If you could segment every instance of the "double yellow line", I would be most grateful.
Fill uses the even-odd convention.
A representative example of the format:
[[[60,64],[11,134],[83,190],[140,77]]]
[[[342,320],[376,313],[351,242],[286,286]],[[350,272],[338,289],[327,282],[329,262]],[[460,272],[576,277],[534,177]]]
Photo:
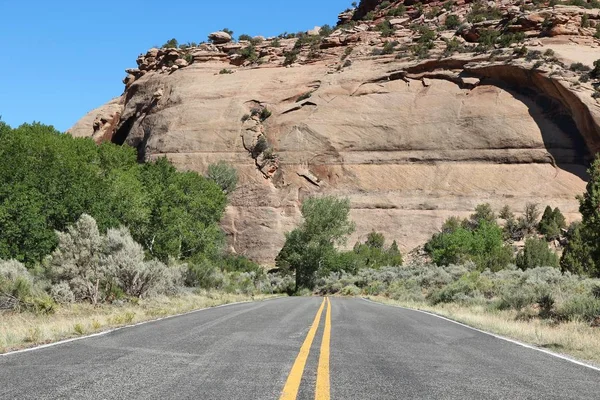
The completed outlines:
[[[320,351],[317,373],[315,400],[330,400],[330,371],[329,373],[330,353],[331,323],[331,304],[329,298],[324,298],[312,324],[310,329],[291,370],[281,395],[280,400],[295,400],[297,397],[302,377],[312,344],[320,323],[321,317],[326,304],[327,306],[324,331]]]

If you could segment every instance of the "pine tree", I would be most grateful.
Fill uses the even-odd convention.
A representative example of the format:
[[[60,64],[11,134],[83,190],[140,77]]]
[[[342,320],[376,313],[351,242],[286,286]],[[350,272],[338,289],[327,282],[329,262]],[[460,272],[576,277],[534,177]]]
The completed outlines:
[[[560,265],[563,272],[569,272],[580,275],[592,275],[595,269],[594,260],[590,257],[591,252],[589,247],[582,235],[582,223],[573,223],[569,229],[566,237],[568,242],[560,261]]]
[[[588,172],[590,176],[586,191],[583,195],[578,197],[580,204],[580,212],[582,215],[582,222],[580,226],[571,229],[568,237],[568,244],[563,255],[561,262],[561,267],[565,270],[575,273],[585,274],[594,277],[600,277],[600,157],[597,157]]]

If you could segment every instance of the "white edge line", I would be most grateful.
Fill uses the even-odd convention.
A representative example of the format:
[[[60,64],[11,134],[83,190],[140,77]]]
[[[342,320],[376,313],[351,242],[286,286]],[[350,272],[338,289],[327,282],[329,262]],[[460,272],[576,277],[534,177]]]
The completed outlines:
[[[383,306],[393,307],[429,315],[464,327],[493,337],[505,341],[530,349],[534,350],[559,358],[581,366],[589,368],[600,372],[600,368],[593,365],[582,362],[562,354],[557,353],[532,345],[489,332],[476,328],[437,314],[432,312],[390,304],[382,303],[371,300],[367,298],[361,297],[361,299],[367,302]]]
[[[34,351],[56,346],[77,341],[103,336],[113,332],[135,327],[146,324],[183,316],[199,312],[237,305],[246,304],[259,303],[284,298],[287,296],[279,296],[277,297],[259,300],[250,300],[224,304],[202,308],[182,313],[136,323],[137,324],[126,325],[89,335],[72,338],[33,347],[13,351],[4,353],[0,353],[0,357],[12,355]]]

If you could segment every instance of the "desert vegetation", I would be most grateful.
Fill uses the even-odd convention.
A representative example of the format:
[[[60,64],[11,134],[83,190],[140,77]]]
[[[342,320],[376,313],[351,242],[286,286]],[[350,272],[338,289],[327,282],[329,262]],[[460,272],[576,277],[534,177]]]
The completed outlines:
[[[191,172],[178,172],[166,158],[139,165],[133,149],[106,143],[99,146],[89,139],[75,139],[42,124],[27,124],[14,129],[0,122],[0,149],[2,168],[0,175],[0,315],[2,319],[17,315],[35,320],[36,316],[45,320],[58,313],[68,320],[70,312],[86,305],[108,309],[123,307],[158,298],[187,298],[205,290],[240,296],[289,292],[293,286],[292,278],[269,275],[260,266],[245,258],[227,254],[224,249],[224,235],[218,226],[230,193],[234,191],[237,183],[237,170],[223,162],[209,166],[206,178]],[[8,330],[0,333],[0,350],[16,344]],[[80,334],[91,330],[71,328],[59,331]],[[44,335],[31,343],[49,339]],[[132,318],[122,318],[122,323],[131,322]],[[95,329],[105,326],[100,321]]]
[[[317,198],[310,198],[304,202],[301,209],[304,221],[298,228],[286,234],[286,242],[276,259],[276,267],[285,275],[295,275],[296,290],[308,289],[313,290],[318,279],[332,272],[345,272],[354,273],[364,268],[378,268],[389,265],[402,265],[402,256],[395,241],[386,248],[385,238],[381,233],[371,232],[364,243],[357,242],[352,251],[341,251],[336,247],[346,243],[347,236],[355,230],[355,224],[349,220],[350,205],[349,200],[328,196]]]
[[[383,235],[372,231],[364,243],[357,243],[351,251],[341,251],[337,249],[355,229],[348,217],[350,208],[349,200],[330,197],[308,199],[302,207],[304,222],[295,230],[287,234],[285,245],[277,257],[277,265],[284,274],[295,274],[296,290],[308,289],[320,294],[352,296],[374,296],[377,300],[435,311],[485,329],[549,347],[591,360],[600,361],[600,343],[596,331],[600,323],[600,259],[598,233],[600,229],[600,157],[588,171],[591,177],[586,193],[579,197],[582,220],[567,228],[566,219],[558,208],[546,207],[542,215],[537,204],[527,204],[519,217],[506,205],[497,215],[489,204],[480,204],[468,219],[450,218],[423,248],[423,255],[405,264],[395,241],[386,249]]]

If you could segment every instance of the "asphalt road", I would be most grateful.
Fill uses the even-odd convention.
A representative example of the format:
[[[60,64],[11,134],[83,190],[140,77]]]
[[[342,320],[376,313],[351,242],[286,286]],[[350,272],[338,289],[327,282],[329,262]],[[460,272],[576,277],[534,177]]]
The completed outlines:
[[[0,399],[279,399],[285,389],[299,384],[297,399],[412,399],[600,399],[600,372],[544,353],[522,347],[426,314],[367,302],[360,299],[330,298],[330,307],[320,298],[285,298],[276,300],[217,308],[120,330],[104,335],[28,352],[0,356]],[[328,313],[331,323],[329,337],[327,325]]]

